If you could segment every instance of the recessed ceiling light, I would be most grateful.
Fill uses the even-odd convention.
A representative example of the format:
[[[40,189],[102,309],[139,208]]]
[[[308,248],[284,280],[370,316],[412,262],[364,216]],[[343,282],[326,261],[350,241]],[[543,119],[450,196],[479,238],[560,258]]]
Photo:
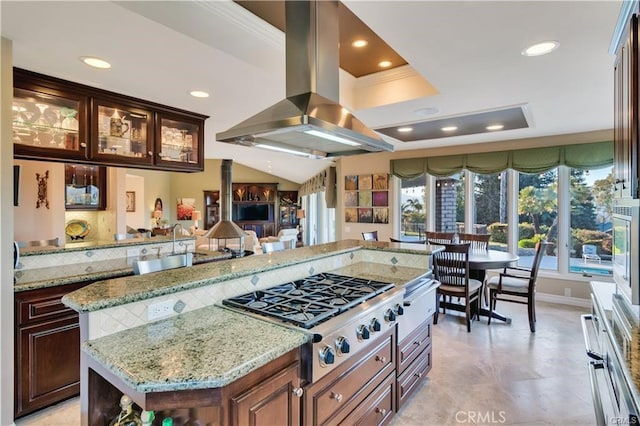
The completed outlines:
[[[425,108],[420,108],[415,110],[414,113],[417,115],[422,116],[426,116],[436,114],[439,112],[439,109],[435,107],[423,107]]]
[[[364,46],[368,45],[368,41],[363,39],[361,39],[353,41],[352,46],[358,48],[364,47]]]
[[[210,96],[208,92],[194,90],[190,92],[190,95],[197,98],[207,98]]]
[[[391,61],[386,60],[384,61],[379,62],[378,66],[382,68],[386,68],[391,66],[392,65]]]
[[[539,43],[530,46],[522,50],[521,54],[525,56],[538,56],[547,54],[555,50],[560,46],[559,42],[555,41],[547,41]]]
[[[80,57],[80,60],[87,65],[88,65],[95,68],[103,69],[107,69],[111,68],[111,64],[110,63],[99,58],[93,57],[86,57],[82,56],[84,57]]]
[[[459,128],[456,126],[446,126],[441,128],[442,131],[449,132],[457,130]]]
[[[410,132],[414,129],[411,127],[401,127],[397,129],[398,132],[405,133]]]
[[[493,131],[498,130],[502,130],[504,127],[504,125],[500,124],[493,124],[495,125],[490,125],[486,126],[486,130]]]

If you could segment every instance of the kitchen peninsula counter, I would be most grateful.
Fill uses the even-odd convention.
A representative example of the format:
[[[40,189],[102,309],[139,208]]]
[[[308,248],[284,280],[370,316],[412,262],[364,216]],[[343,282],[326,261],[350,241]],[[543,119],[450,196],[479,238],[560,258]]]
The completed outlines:
[[[110,279],[95,283],[69,294],[62,299],[65,304],[79,312],[90,312],[156,297],[224,282],[265,272],[342,254],[355,252],[362,249],[391,253],[395,252],[408,254],[427,255],[433,254],[430,247],[413,244],[362,241],[358,240],[343,240],[337,242],[260,255],[256,255],[234,259],[230,261],[209,263],[144,275]],[[422,272],[426,272],[427,261]],[[162,274],[162,279],[158,279],[158,274]]]

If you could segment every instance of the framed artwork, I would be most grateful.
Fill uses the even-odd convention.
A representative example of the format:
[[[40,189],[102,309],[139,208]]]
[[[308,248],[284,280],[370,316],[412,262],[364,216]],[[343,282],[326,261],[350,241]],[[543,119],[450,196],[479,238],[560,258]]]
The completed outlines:
[[[358,222],[358,213],[356,208],[345,208],[345,222],[355,223]]]
[[[373,174],[373,189],[376,190],[387,190],[388,188],[388,174],[384,173],[386,174]]]
[[[177,198],[177,220],[192,220],[192,215],[195,208],[195,198]]]
[[[135,192],[133,191],[126,191],[126,212],[135,212]]]
[[[373,212],[372,208],[358,208],[357,210],[358,218],[358,222],[363,223],[373,223]]]
[[[389,224],[389,214],[388,207],[383,207],[385,208],[373,208],[373,223]]]
[[[344,199],[345,207],[354,207],[358,206],[358,192],[354,191],[346,191],[344,194]]]
[[[372,188],[372,175],[359,175],[358,178],[358,190],[371,190]]]
[[[359,191],[358,194],[358,206],[361,207],[368,207],[372,206],[372,192],[370,191]]]
[[[372,194],[372,204],[374,207],[377,206],[388,206],[388,191],[373,191]]]
[[[345,176],[345,191],[353,190],[357,190],[358,188],[358,176],[352,175],[349,175]]]

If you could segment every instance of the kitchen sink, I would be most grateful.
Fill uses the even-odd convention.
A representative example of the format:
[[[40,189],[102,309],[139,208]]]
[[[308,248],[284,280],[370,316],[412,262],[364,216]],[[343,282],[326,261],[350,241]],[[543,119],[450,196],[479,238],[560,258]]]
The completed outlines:
[[[134,274],[138,275],[143,274],[165,270],[191,266],[193,265],[193,253],[183,253],[181,254],[173,254],[153,259],[137,260],[133,262],[133,266]]]

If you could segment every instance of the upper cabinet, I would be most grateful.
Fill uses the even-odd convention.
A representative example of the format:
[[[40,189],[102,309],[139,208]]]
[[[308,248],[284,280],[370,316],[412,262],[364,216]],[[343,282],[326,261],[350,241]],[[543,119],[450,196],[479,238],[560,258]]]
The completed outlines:
[[[13,130],[14,152],[15,158],[40,159],[51,161],[65,161],[72,160],[91,164],[182,171],[202,171],[204,167],[204,124],[206,116],[50,77],[16,68],[14,74]]]
[[[202,170],[204,166],[203,148],[204,130],[202,121],[196,117],[188,117],[184,115],[180,115],[168,113],[157,113],[156,118],[156,150],[157,154],[156,163],[161,165],[165,168],[196,168]]]
[[[92,140],[98,143],[91,143],[91,158],[98,159],[104,162],[116,164],[153,165],[153,112],[126,103],[103,100],[93,98],[92,103],[92,117],[97,118],[92,123]]]
[[[46,80],[35,78],[31,79],[18,73],[14,77],[15,88],[12,109],[12,124],[14,148],[15,155],[24,158],[32,158],[53,157],[63,159],[81,160],[86,159],[88,134],[87,117],[88,98],[80,93],[66,90],[62,85],[48,84]]]
[[[638,35],[638,18],[635,13],[630,19],[621,40],[616,53],[616,60],[614,70],[614,174],[615,178],[614,195],[618,198],[639,198],[638,189],[638,180],[639,110],[639,93],[638,58],[639,54]]]

